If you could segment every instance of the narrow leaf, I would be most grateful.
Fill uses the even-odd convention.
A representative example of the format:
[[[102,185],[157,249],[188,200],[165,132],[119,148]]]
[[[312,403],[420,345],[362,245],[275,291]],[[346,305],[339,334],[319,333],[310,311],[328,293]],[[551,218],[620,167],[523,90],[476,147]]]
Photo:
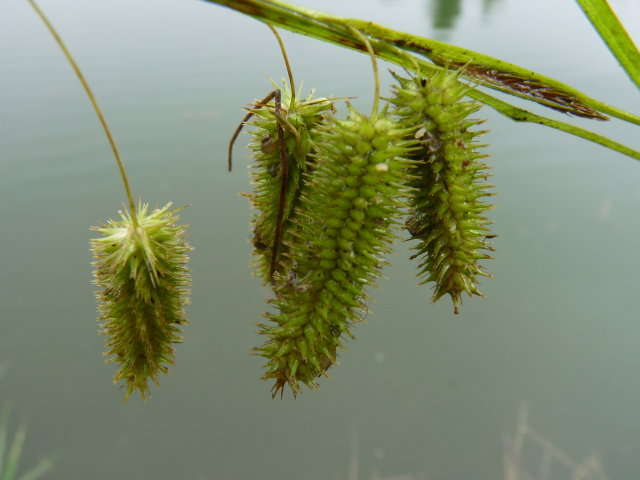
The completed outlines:
[[[629,35],[609,5],[606,0],[576,0],[579,5],[604,42],[633,82],[640,88],[640,53]]]
[[[50,471],[53,467],[53,461],[50,457],[46,457],[40,461],[37,465],[27,472],[21,475],[17,480],[36,480],[44,475]]]
[[[3,469],[5,458],[5,451],[7,440],[8,432],[7,434],[8,424],[8,408],[4,407],[0,412],[0,480],[3,480]]]
[[[20,427],[15,434],[8,453],[6,465],[3,475],[2,480],[14,480],[17,470],[25,439],[26,439],[26,430],[24,427]]]

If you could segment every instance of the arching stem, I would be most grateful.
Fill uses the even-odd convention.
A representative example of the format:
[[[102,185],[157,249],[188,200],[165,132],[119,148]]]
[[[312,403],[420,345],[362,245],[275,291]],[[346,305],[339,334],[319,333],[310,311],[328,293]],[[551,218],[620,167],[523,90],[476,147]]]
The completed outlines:
[[[292,72],[284,44],[279,34],[275,28],[271,24],[267,24],[275,36],[278,42],[283,56],[287,71],[290,85],[291,89],[291,93],[290,110],[293,106],[295,101],[295,95],[296,93],[294,80]]]
[[[104,130],[113,153],[120,172],[132,214],[132,223],[137,227],[138,223],[135,204],[124,166],[114,139],[109,128],[105,118],[90,88],[79,67],[75,61],[59,35],[44,13],[33,0],[28,0],[30,4],[47,28],[66,57],[83,87],[95,111]]]
[[[269,93],[265,98],[255,103],[254,104],[252,109],[249,109],[249,113],[247,113],[238,126],[234,132],[230,141],[228,149],[228,171],[231,172],[232,171],[233,159],[232,160],[233,152],[233,148],[234,144],[242,129],[244,127],[254,114],[254,110],[263,107],[275,97],[277,91],[272,91],[274,92]]]
[[[379,104],[379,93],[380,89],[379,82],[379,77],[376,56],[370,43],[366,37],[358,30],[356,28],[349,26],[350,30],[360,39],[365,46],[371,58],[372,65],[374,77],[374,99],[371,117],[373,121],[377,116]]]

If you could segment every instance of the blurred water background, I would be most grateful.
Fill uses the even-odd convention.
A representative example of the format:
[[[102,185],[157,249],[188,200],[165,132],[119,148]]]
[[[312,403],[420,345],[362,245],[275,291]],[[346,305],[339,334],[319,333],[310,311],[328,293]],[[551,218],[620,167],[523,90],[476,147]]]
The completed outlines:
[[[458,317],[447,298],[431,306],[429,287],[417,287],[407,243],[399,243],[366,323],[356,327],[356,339],[320,392],[306,392],[297,399],[271,400],[268,384],[259,380],[262,361],[247,352],[262,341],[254,332],[269,293],[250,275],[249,206],[237,193],[248,191],[246,134],[237,145],[235,172],[226,173],[226,145],[247,104],[265,95],[286,72],[271,32],[257,21],[201,0],[42,1],[41,5],[67,43],[94,90],[121,149],[136,196],[152,204],[192,205],[181,216],[191,227],[193,292],[184,344],[177,346],[177,363],[146,405],[136,397],[126,403],[111,381],[114,367],[103,362],[104,338],[98,337],[89,252],[90,227],[115,216],[125,197],[106,139],[83,91],[55,43],[24,0],[4,0],[0,5],[0,400],[28,418],[25,466],[52,452],[57,456],[53,479],[253,480],[389,478],[447,480],[502,478],[503,436],[514,428],[518,407],[526,401],[532,425],[577,459],[596,451],[610,479],[640,478],[639,257],[640,165],[627,157],[545,127],[517,124],[485,108],[477,115],[487,118],[495,198],[496,259],[486,266],[496,277],[481,282],[488,299],[466,300]],[[298,3],[342,15],[358,17],[490,54],[559,79],[596,98],[638,114],[640,97],[573,2],[506,0],[373,0],[369,1],[307,0]],[[356,96],[355,105],[368,112],[373,89],[368,57],[283,31],[297,82],[323,95]],[[577,121],[638,149],[638,129],[620,122]],[[640,37],[640,9],[636,0],[611,2],[637,42]],[[550,479],[569,478],[559,467],[548,474]],[[386,90],[391,76],[381,77]]]

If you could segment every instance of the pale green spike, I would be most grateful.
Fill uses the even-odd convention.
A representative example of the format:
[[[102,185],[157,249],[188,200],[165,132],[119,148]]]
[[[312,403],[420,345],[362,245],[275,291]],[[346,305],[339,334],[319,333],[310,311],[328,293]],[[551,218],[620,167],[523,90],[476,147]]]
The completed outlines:
[[[283,343],[290,338],[303,348],[295,348],[288,354],[286,363],[281,366],[272,352],[263,379],[275,379],[274,396],[288,384],[295,396],[303,383],[313,389],[318,388],[317,375],[326,376],[326,370],[336,363],[336,348],[342,348],[343,336],[351,337],[350,325],[361,320],[367,298],[365,289],[378,276],[383,263],[382,255],[387,252],[393,236],[389,231],[400,215],[407,189],[402,183],[411,164],[401,154],[407,154],[408,142],[404,141],[405,129],[397,128],[385,112],[380,113],[375,120],[360,114],[349,105],[349,117],[345,120],[329,119],[318,137],[315,169],[310,173],[293,222],[294,235],[289,238],[288,253],[285,268],[297,282],[281,281],[274,287],[276,298],[271,302],[279,312],[266,315],[277,324],[260,326],[269,337],[266,345]],[[295,339],[285,335],[287,324],[300,325],[301,316],[307,324],[294,331]],[[258,352],[269,358],[266,351],[258,347]],[[290,367],[298,364],[296,372]]]
[[[396,107],[394,113],[405,127],[419,127],[412,138],[414,145],[410,155],[418,164],[409,183],[413,191],[407,227],[418,244],[414,248],[418,252],[411,258],[418,258],[420,283],[435,282],[433,302],[445,294],[452,296],[455,313],[459,311],[461,293],[465,291],[470,295],[482,296],[477,287],[476,275],[487,276],[476,262],[489,257],[481,250],[492,250],[486,235],[490,221],[482,214],[492,207],[478,200],[492,194],[486,190],[490,187],[482,182],[489,176],[484,171],[488,167],[477,160],[486,156],[477,152],[482,147],[473,140],[485,131],[472,131],[468,129],[482,122],[467,117],[478,110],[479,105],[473,102],[460,101],[470,88],[457,82],[459,74],[442,72],[430,78],[417,76],[406,79],[394,74],[400,85],[395,87],[392,102]]]
[[[158,384],[160,373],[167,373],[167,365],[174,362],[173,344],[182,340],[178,325],[186,323],[184,308],[188,303],[189,272],[187,268],[188,253],[191,249],[185,239],[186,233],[184,227],[177,226],[178,216],[170,203],[147,214],[149,206],[141,204],[135,213],[137,221],[134,225],[131,212],[120,211],[121,221],[110,220],[106,225],[92,228],[102,234],[102,238],[92,239],[91,245],[95,260],[93,264],[95,281],[99,289],[96,294],[99,301],[101,332],[107,336],[107,351],[104,355],[112,357],[108,361],[119,363],[118,368],[113,383],[124,380],[125,401],[134,390],[138,390],[145,401],[149,393],[149,379]]]

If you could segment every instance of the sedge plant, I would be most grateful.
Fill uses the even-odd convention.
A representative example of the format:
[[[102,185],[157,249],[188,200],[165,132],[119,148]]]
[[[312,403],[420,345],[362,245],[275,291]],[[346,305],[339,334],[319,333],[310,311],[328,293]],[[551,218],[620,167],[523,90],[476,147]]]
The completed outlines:
[[[415,242],[419,281],[434,284],[433,302],[448,294],[458,314],[463,293],[482,297],[478,278],[489,275],[481,264],[493,251],[486,198],[493,194],[483,150],[477,139],[484,131],[475,129],[480,121],[470,117],[483,104],[516,121],[538,123],[589,140],[638,160],[640,152],[576,125],[536,114],[490,94],[487,89],[518,97],[573,117],[602,121],[613,117],[640,126],[640,116],[591,98],[556,80],[499,59],[362,20],[344,18],[274,0],[208,0],[265,21],[277,37],[290,78],[251,107],[229,143],[229,170],[233,144],[244,124],[251,124],[254,192],[247,194],[254,209],[252,222],[255,271],[271,289],[270,310],[258,328],[266,341],[253,351],[266,359],[264,379],[273,381],[273,397],[289,388],[295,397],[304,386],[319,389],[318,378],[338,362],[338,352],[353,335],[353,325],[366,317],[369,287],[376,284],[399,225],[404,225]],[[174,345],[181,341],[190,282],[186,231],[171,203],[153,209],[140,200],[136,205],[118,148],[90,87],[58,34],[34,1],[29,0],[59,45],[84,88],[109,141],[125,189],[127,205],[119,211],[119,218],[92,228],[102,236],[91,240],[101,333],[105,335],[109,360],[118,364],[114,382],[123,382],[126,400],[136,389],[147,400],[151,387],[175,360]],[[297,93],[283,43],[274,25],[370,55],[375,86],[372,114],[364,115],[347,102],[348,117],[337,119],[334,98]],[[576,0],[631,79],[640,86],[640,55],[605,0]],[[389,104],[381,109],[376,57],[407,69],[408,77],[398,76]]]

